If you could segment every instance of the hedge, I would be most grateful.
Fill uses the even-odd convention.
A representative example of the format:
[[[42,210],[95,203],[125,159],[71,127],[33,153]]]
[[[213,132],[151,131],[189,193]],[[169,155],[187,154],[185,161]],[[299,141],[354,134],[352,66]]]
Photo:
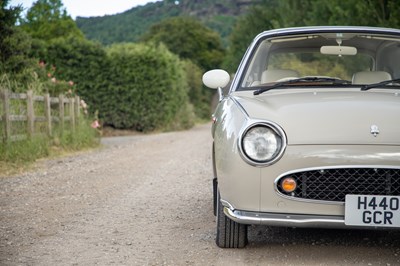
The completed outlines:
[[[182,128],[187,128],[193,125],[193,110],[189,104],[188,95],[188,87],[185,70],[183,64],[177,56],[173,54],[163,45],[127,44],[116,44],[107,49],[107,53],[110,59],[109,73],[108,80],[110,87],[109,96],[104,103],[105,109],[102,110],[105,123],[118,128],[130,128],[142,131],[148,131],[160,128],[166,128],[173,129]]]

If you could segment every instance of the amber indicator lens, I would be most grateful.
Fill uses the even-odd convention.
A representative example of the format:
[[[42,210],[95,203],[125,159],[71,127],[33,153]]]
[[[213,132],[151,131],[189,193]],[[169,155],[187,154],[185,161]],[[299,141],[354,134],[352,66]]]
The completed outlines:
[[[297,184],[294,178],[288,177],[286,178],[284,178],[281,182],[281,186],[284,191],[290,193],[288,192],[292,192],[297,188]]]

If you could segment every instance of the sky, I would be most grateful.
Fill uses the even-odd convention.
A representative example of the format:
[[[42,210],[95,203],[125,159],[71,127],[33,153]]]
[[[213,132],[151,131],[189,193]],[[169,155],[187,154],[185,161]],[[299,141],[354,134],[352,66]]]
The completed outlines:
[[[102,16],[107,15],[111,15],[123,12],[132,8],[140,5],[144,5],[147,3],[161,1],[159,0],[62,0],[63,4],[66,9],[68,14],[74,19],[78,16],[83,17]],[[9,3],[10,6],[22,5],[25,10],[29,9],[36,0],[11,0]]]

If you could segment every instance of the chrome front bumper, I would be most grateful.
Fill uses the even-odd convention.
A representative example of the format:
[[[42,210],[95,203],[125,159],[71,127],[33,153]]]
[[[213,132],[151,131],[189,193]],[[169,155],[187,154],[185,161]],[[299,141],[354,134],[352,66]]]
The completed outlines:
[[[227,217],[236,222],[244,224],[258,224],[274,226],[293,227],[300,227],[323,228],[350,228],[344,224],[344,216],[332,216],[308,215],[290,214],[268,213],[251,212],[247,211],[233,210],[228,207],[224,207],[224,212]]]

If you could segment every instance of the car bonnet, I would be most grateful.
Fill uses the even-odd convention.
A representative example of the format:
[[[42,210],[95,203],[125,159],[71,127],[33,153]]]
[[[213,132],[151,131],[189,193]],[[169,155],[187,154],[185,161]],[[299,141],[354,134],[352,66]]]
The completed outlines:
[[[270,91],[258,96],[254,96],[252,91],[232,93],[231,97],[246,114],[251,119],[257,119],[271,121],[280,125],[287,135],[288,145],[305,145],[309,144],[334,145],[400,145],[400,94],[389,90],[378,90],[363,92],[358,90],[302,89],[291,89]]]

